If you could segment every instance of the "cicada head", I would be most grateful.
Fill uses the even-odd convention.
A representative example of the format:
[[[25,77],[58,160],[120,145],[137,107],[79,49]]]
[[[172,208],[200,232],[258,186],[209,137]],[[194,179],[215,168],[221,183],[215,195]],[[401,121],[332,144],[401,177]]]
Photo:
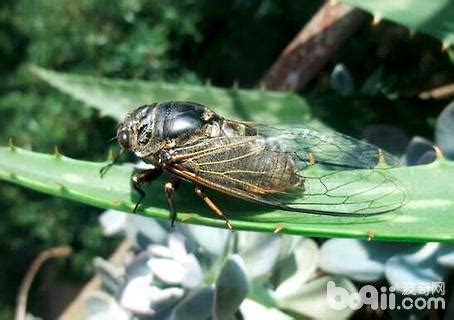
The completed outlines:
[[[137,156],[146,160],[150,159],[174,140],[183,136],[187,136],[201,128],[205,124],[213,119],[215,115],[212,111],[205,107],[194,103],[182,102],[167,102],[165,103],[157,103],[142,106],[135,110],[127,114],[124,120],[117,130],[117,136],[119,144],[125,149],[132,151]]]

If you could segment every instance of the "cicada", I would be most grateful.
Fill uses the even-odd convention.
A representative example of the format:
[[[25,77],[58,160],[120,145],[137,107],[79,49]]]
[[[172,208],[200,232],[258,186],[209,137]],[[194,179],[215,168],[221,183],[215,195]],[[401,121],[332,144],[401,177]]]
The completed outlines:
[[[398,160],[377,147],[342,134],[331,132],[322,132],[301,126],[276,126],[226,119],[205,106],[190,102],[166,102],[146,105],[128,113],[117,131],[117,139],[122,148],[131,151],[145,162],[153,165],[153,169],[144,170],[132,177],[132,185],[140,193],[140,200],[136,203],[135,212],[145,195],[144,185],[157,177],[164,171],[170,173],[169,180],[164,186],[168,201],[173,225],[177,214],[173,195],[181,180],[189,181],[195,185],[195,193],[219,216],[225,220],[227,226],[232,229],[227,217],[205,192],[207,187],[230,196],[278,209],[312,214],[357,217],[380,214],[395,210],[403,205],[406,193],[396,180],[388,173],[389,169],[398,165]]]

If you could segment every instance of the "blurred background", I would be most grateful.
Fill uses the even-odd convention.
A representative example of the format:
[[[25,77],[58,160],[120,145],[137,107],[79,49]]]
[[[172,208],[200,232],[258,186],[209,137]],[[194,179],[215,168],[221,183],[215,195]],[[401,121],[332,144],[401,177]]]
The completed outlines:
[[[30,66],[35,65],[60,71],[98,76],[132,79],[179,81],[190,83],[205,83],[208,79],[214,86],[229,87],[236,83],[243,88],[255,88],[283,50],[322,5],[323,1],[296,1],[246,0],[224,1],[192,0],[170,1],[122,0],[118,1],[96,0],[71,1],[67,0],[2,0],[0,6],[0,142],[5,146],[11,136],[16,145],[41,152],[52,152],[56,144],[64,154],[77,159],[105,160],[108,148],[106,142],[115,134],[116,122],[99,116],[96,111],[88,109],[37,79],[30,71]],[[442,51],[440,41],[419,33],[411,34],[404,27],[385,22],[372,26],[370,15],[366,21],[336,53],[315,77],[298,92],[321,100],[312,111],[334,129],[359,137],[368,137],[373,141],[377,126],[392,126],[403,141],[391,151],[397,154],[404,152],[408,137],[418,134],[432,139],[435,118],[447,104],[448,98],[423,100],[420,93],[454,81],[453,53],[449,51]],[[31,293],[29,308],[34,315],[56,315],[93,273],[92,260],[95,256],[107,257],[119,242],[117,238],[102,238],[98,222],[99,209],[43,194],[0,181],[0,258],[2,270],[0,274],[0,319],[12,318],[18,286],[33,258],[43,249],[68,244],[75,250],[70,259],[50,262],[40,273]]]

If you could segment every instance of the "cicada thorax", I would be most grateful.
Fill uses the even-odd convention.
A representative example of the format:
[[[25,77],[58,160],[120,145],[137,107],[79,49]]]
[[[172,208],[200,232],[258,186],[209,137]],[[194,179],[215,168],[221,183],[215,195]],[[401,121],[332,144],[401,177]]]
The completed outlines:
[[[194,103],[174,102],[167,102],[165,103],[156,103],[140,107],[127,115],[117,132],[120,144],[126,149],[133,151],[136,155],[146,162],[150,162],[155,163],[161,150],[165,149],[169,149],[174,146],[182,143],[189,137],[194,135],[196,137],[203,126],[211,121],[214,121],[215,113],[203,106]]]

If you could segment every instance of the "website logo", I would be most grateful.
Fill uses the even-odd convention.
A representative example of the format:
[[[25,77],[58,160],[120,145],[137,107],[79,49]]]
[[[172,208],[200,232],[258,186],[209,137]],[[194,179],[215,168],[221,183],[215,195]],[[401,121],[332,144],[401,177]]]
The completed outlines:
[[[343,310],[347,308],[358,310],[364,305],[368,305],[372,310],[398,310],[403,309],[407,310],[416,309],[420,310],[429,309],[445,309],[445,300],[442,296],[445,292],[445,282],[434,282],[411,284],[405,285],[400,294],[407,296],[402,299],[396,300],[396,288],[392,286],[388,287],[382,286],[379,291],[376,287],[370,285],[366,285],[360,288],[357,293],[351,293],[342,287],[337,287],[334,281],[327,282],[327,302],[330,307],[335,310]]]

